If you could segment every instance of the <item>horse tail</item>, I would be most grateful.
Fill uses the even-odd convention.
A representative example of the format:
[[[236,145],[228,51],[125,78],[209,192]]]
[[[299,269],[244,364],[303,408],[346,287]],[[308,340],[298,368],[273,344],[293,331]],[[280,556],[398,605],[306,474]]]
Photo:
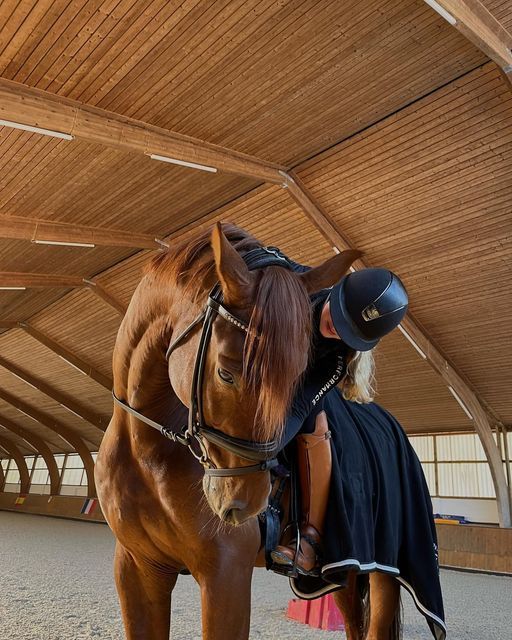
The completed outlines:
[[[361,574],[357,576],[357,591],[360,601],[360,609],[361,613],[360,622],[360,626],[361,638],[366,638],[369,629],[370,617],[370,592],[368,575]]]

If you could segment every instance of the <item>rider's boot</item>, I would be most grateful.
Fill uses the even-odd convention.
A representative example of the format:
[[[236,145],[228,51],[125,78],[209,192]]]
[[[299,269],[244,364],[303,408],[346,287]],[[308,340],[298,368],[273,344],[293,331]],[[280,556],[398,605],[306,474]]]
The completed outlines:
[[[316,418],[314,432],[309,434],[299,434],[296,438],[297,446],[298,471],[300,479],[302,516],[300,530],[300,545],[297,560],[297,571],[304,575],[319,575],[319,561],[321,557],[321,540],[323,533],[323,527],[329,493],[332,463],[330,437],[326,415],[323,410]],[[292,540],[287,546],[279,545],[270,553],[274,562],[282,566],[293,567],[296,553],[296,540]]]

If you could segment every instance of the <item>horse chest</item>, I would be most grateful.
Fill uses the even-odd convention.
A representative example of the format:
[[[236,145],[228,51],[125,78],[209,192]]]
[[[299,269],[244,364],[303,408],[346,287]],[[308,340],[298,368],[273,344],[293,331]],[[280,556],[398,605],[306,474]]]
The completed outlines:
[[[111,443],[105,442],[98,457],[96,473],[98,492],[104,514],[110,527],[123,546],[146,557],[157,558],[159,562],[185,565],[187,559],[177,558],[177,549],[184,547],[182,541],[199,530],[204,523],[198,520],[198,513],[190,509],[190,500],[195,494],[198,505],[203,499],[198,474],[192,473],[178,460],[163,461],[157,456],[147,456],[136,464],[126,459],[126,448],[114,438]],[[204,510],[199,510],[200,520]]]

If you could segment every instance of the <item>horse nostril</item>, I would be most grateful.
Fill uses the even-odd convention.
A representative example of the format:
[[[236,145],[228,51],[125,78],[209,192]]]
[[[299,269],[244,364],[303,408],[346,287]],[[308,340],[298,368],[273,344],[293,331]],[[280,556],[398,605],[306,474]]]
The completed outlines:
[[[236,508],[227,508],[221,515],[221,519],[226,522],[233,524],[237,523],[236,522],[236,512],[240,510]]]

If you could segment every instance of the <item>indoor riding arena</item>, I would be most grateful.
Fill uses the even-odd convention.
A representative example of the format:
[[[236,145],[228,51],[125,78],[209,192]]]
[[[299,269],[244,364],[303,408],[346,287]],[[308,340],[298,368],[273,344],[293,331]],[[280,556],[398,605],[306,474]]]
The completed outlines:
[[[196,640],[299,639],[396,640],[395,631],[374,631],[373,621],[387,606],[374,600],[374,578],[381,577],[400,590],[403,640],[505,640],[512,635],[512,0],[1,0],[0,15],[0,640]],[[364,269],[380,267],[398,275],[408,294],[407,314],[375,348],[375,402],[403,427],[411,462],[400,457],[405,485],[370,488],[368,510],[374,514],[387,498],[400,502],[397,563],[347,556],[344,582],[325,582],[321,563],[305,579],[321,581],[320,597],[307,597],[296,587],[297,557],[282,574],[265,568],[263,541],[270,533],[272,508],[286,535],[298,529],[297,506],[304,495],[292,448],[278,449],[278,426],[264,439],[254,408],[266,391],[255,385],[247,402],[243,384],[221,366],[224,333],[237,339],[239,380],[257,366],[245,354],[268,343],[253,318],[271,311],[261,294],[264,271],[285,273],[307,294],[316,273],[328,273],[346,257],[345,269],[315,289],[335,291]],[[401,568],[408,535],[408,562],[419,566],[435,552],[435,581],[440,582],[445,616],[435,614]],[[356,633],[335,605],[351,584],[370,618]],[[255,269],[234,247],[230,224],[246,231],[271,262]],[[293,331],[284,336],[287,352],[303,364],[286,389],[298,390],[315,352],[300,352]],[[350,519],[329,524],[329,539],[367,539],[369,530]],[[240,498],[233,509],[212,507],[240,488],[262,504],[243,520]],[[318,392],[363,412],[369,406],[344,397],[335,377]],[[341,473],[342,487],[368,484],[371,467]],[[291,305],[282,303],[278,325],[296,328]],[[419,485],[425,490],[426,525],[415,519]],[[268,510],[269,492],[291,498]],[[319,270],[295,274],[288,259]],[[413,480],[415,452],[426,480]],[[237,398],[234,411],[225,412],[227,394]],[[341,436],[342,460],[354,453]],[[386,535],[376,526],[370,548]],[[434,545],[423,543],[430,522]],[[191,267],[203,258],[209,270]],[[350,495],[354,509],[365,498]],[[281,394],[280,381],[268,393]]]

